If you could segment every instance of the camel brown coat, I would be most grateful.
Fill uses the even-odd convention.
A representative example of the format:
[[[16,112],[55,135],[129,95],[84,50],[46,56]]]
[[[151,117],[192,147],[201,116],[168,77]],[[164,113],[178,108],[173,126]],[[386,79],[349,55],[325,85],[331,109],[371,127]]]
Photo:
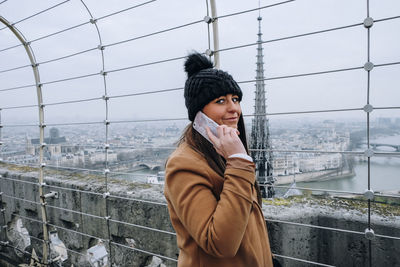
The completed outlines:
[[[267,232],[263,214],[257,200],[257,194],[254,187],[255,177],[255,168],[252,162],[239,158],[231,158],[227,160],[226,169],[223,177],[217,174],[207,163],[203,156],[196,152],[184,142],[172,154],[168,160],[166,167],[166,173],[165,194],[172,224],[177,234],[177,241],[179,249],[178,267],[195,267],[199,266],[210,267],[216,266],[221,267],[272,267],[272,260]]]

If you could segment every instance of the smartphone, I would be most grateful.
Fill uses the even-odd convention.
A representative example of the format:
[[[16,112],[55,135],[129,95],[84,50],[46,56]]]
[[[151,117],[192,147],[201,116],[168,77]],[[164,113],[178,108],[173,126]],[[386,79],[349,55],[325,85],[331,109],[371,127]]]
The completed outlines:
[[[193,128],[198,132],[211,143],[212,143],[207,134],[206,127],[207,126],[209,127],[212,133],[216,136],[218,136],[217,132],[217,128],[219,125],[203,113],[204,112],[199,111],[196,115],[193,124]]]

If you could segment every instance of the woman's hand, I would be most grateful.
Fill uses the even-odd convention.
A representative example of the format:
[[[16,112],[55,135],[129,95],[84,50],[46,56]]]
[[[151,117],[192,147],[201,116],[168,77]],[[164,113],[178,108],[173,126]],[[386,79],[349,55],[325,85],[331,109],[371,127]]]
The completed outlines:
[[[212,142],[217,152],[226,159],[231,155],[239,153],[247,154],[247,153],[238,135],[239,133],[237,129],[223,125],[219,125],[217,131],[218,137],[213,134],[207,126],[206,128],[208,136]]]

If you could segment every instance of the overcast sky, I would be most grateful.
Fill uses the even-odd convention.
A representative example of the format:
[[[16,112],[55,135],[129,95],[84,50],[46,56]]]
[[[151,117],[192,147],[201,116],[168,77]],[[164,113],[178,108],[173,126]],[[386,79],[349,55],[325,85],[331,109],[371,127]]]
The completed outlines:
[[[192,50],[203,52],[208,48],[207,23],[201,22],[172,31],[112,46],[108,45],[158,31],[200,20],[207,14],[206,1],[158,0],[134,9],[112,16],[101,19],[97,22],[104,46],[105,71],[112,71],[106,76],[107,94],[112,96],[183,87],[186,76],[183,70],[183,59],[143,67],[117,71],[122,68],[185,56]],[[367,59],[367,31],[362,25],[341,30],[264,44],[265,74],[266,78],[363,66]],[[367,72],[362,69],[351,71],[286,79],[266,81],[268,113],[349,108],[362,108],[367,102]],[[367,14],[367,0],[299,0],[261,10],[263,41],[332,28],[362,23]],[[109,120],[124,120],[187,117],[182,90],[170,92],[110,99],[109,104]],[[81,1],[72,0],[49,11],[19,23],[15,25],[29,41],[88,21],[90,17]],[[89,24],[31,43],[38,63],[96,47],[100,44],[96,29],[93,24]],[[45,83],[66,78],[97,73],[103,68],[99,49],[76,56],[39,66],[41,82]],[[85,78],[43,85],[43,98],[45,104],[81,99],[95,98],[104,95],[104,86],[101,74]],[[400,61],[400,18],[375,23],[371,29],[371,61],[376,65]],[[371,73],[370,103],[376,107],[400,107],[400,64],[374,68]],[[220,49],[257,42],[258,22],[257,11],[219,19]],[[49,105],[45,107],[45,120],[48,124],[60,122],[82,122],[103,120],[105,116],[105,104],[103,99],[73,104]],[[252,80],[255,76],[256,45],[221,52],[221,68],[231,73],[237,82]],[[15,22],[64,1],[9,0],[0,4],[0,16],[11,22]],[[0,91],[0,108],[37,104],[36,87],[29,87],[16,90]],[[106,1],[92,0],[85,2],[94,18],[98,18],[147,1]],[[0,73],[0,90],[20,86],[34,84],[32,69],[28,67],[13,71]],[[370,16],[376,20],[400,15],[400,0],[370,0]],[[23,121],[33,123],[38,123],[38,107],[17,109],[5,109],[1,111],[2,124],[13,124]],[[0,71],[30,64],[25,50],[21,47],[0,51]],[[217,10],[219,16],[259,7],[259,2],[254,0],[243,1],[217,0]],[[241,83],[244,94],[242,105],[244,114],[252,114],[254,102],[254,83]],[[0,50],[20,43],[8,29],[1,29],[0,34]],[[365,118],[365,112],[316,113],[315,117]],[[400,116],[400,111],[392,109],[388,111],[373,111],[372,118],[383,116]],[[283,115],[272,119],[295,119],[305,115]],[[281,2],[263,0],[261,6]]]

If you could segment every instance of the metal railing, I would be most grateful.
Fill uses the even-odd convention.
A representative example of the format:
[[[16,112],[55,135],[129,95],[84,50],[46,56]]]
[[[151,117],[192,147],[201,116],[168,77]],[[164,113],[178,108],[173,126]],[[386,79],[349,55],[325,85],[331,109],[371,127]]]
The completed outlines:
[[[48,12],[54,12],[59,6],[69,4],[69,0],[59,3],[12,23],[0,16],[1,21],[5,26],[0,31],[8,29],[18,38],[21,44],[15,45],[0,49],[0,54],[19,47],[24,47],[30,59],[30,64],[10,68],[0,69],[0,74],[9,73],[26,68],[32,68],[35,79],[34,83],[15,86],[8,86],[0,88],[0,93],[36,87],[39,102],[34,104],[0,107],[0,153],[4,143],[2,139],[2,128],[23,127],[40,127],[40,143],[35,147],[39,150],[40,156],[39,163],[35,165],[23,164],[22,166],[36,167],[39,176],[38,183],[6,177],[0,177],[0,181],[6,180],[18,183],[25,183],[37,186],[40,197],[39,202],[21,197],[17,197],[1,192],[0,197],[12,199],[25,202],[39,206],[42,212],[40,219],[21,215],[14,213],[13,215],[34,223],[41,224],[43,231],[43,240],[33,236],[28,236],[43,243],[43,255],[39,262],[47,266],[53,259],[49,259],[50,252],[48,230],[49,226],[65,231],[104,241],[108,245],[109,259],[113,265],[113,258],[111,246],[118,246],[148,255],[156,256],[175,263],[177,259],[155,253],[138,248],[134,248],[113,241],[110,229],[110,223],[115,223],[168,235],[175,236],[173,232],[117,220],[110,217],[107,202],[112,198],[166,207],[166,203],[115,195],[111,194],[109,188],[110,175],[127,173],[110,170],[108,157],[110,147],[109,128],[111,124],[126,123],[173,121],[185,121],[187,118],[170,118],[164,119],[158,118],[123,120],[109,120],[109,101],[118,98],[124,98],[181,91],[182,87],[154,89],[144,89],[136,93],[110,95],[107,86],[107,74],[120,72],[182,60],[187,56],[161,58],[157,60],[144,63],[111,69],[105,69],[105,50],[109,47],[117,46],[154,36],[171,32],[183,28],[189,28],[197,24],[206,23],[208,34],[207,38],[208,50],[203,52],[210,56],[214,56],[215,64],[219,66],[219,55],[227,51],[238,50],[249,47],[256,46],[257,42],[222,48],[219,48],[217,22],[226,18],[245,14],[292,3],[294,0],[286,1],[219,16],[216,14],[215,3],[206,1],[206,8],[207,12],[204,19],[200,19],[137,36],[131,36],[125,39],[104,44],[102,40],[102,32],[99,26],[98,22],[150,4],[156,5],[156,0],[149,1],[134,5],[100,17],[95,17],[84,1],[80,1],[83,8],[88,13],[88,20],[54,32],[28,40],[18,29],[18,24],[24,22]],[[370,89],[371,71],[375,68],[398,66],[400,62],[384,62],[372,63],[370,56],[370,29],[376,23],[392,20],[399,20],[400,16],[395,16],[376,19],[370,18],[369,0],[366,0],[367,12],[365,20],[362,22],[272,39],[261,42],[265,45],[292,39],[338,31],[351,28],[365,27],[367,36],[367,56],[364,64],[336,69],[323,70],[316,72],[296,73],[284,76],[268,77],[262,81],[289,79],[310,76],[325,75],[333,73],[349,72],[364,69],[367,73],[367,98],[364,106],[336,109],[297,111],[261,114],[245,114],[244,117],[261,116],[275,116],[326,113],[349,112],[355,111],[366,113],[367,143],[367,151],[289,150],[273,150],[273,152],[294,153],[335,153],[366,156],[368,160],[368,191],[372,193],[367,199],[368,203],[368,231],[373,233],[371,226],[371,207],[373,196],[392,197],[400,197],[395,195],[374,193],[371,188],[370,157],[375,156],[400,156],[400,152],[373,152],[370,148],[370,113],[374,110],[399,110],[400,106],[385,106],[373,107],[370,103]],[[45,127],[50,126],[90,125],[92,124],[104,125],[104,170],[46,165],[43,157],[44,149],[48,146],[44,141],[44,135]],[[99,40],[97,46],[39,62],[35,58],[33,44],[80,27],[85,25],[93,25]],[[48,85],[62,83],[73,80],[83,79],[95,76],[100,76],[103,82],[104,94],[82,99],[46,103],[42,98],[42,88]],[[97,50],[100,52],[102,66],[100,72],[92,72],[75,76],[67,76],[55,80],[41,81],[39,74],[39,66],[64,60]],[[43,188],[51,188],[101,196],[105,202],[105,216],[100,216],[70,209],[53,206],[45,202]],[[100,121],[45,123],[44,116],[46,106],[59,106],[93,101],[104,101],[105,108],[104,119]],[[104,192],[100,193],[91,191],[51,185],[44,183],[45,168],[93,172],[104,177]],[[107,239],[101,238],[50,223],[47,215],[49,209],[56,209],[97,219],[104,221],[107,226]],[[2,110],[30,109],[39,108],[39,124],[2,124]],[[330,231],[336,231],[348,234],[365,235],[365,232],[354,231],[279,220],[267,219],[267,221],[291,225],[295,227],[308,227]],[[299,187],[296,189],[326,192],[341,194],[365,195],[365,192],[357,192]],[[319,266],[332,266],[323,263],[315,262],[286,255],[275,254],[276,257]],[[400,240],[400,237],[374,234],[375,237]],[[239,84],[255,84],[256,79],[238,81]],[[371,250],[372,244],[369,239],[369,261],[370,267],[372,262]],[[1,241],[0,245],[20,249],[5,241]],[[7,229],[3,207],[1,206],[3,212],[2,221],[3,228]],[[67,249],[70,253],[75,253],[81,256],[87,256],[77,251]],[[213,25],[213,39],[210,34],[210,24]],[[212,50],[211,46],[211,39],[215,43]],[[124,148],[135,149],[135,147],[123,146]],[[279,188],[289,188],[286,186],[275,186]],[[7,0],[0,3],[8,4]],[[174,149],[168,146],[164,149]],[[2,239],[6,240],[5,234]]]

